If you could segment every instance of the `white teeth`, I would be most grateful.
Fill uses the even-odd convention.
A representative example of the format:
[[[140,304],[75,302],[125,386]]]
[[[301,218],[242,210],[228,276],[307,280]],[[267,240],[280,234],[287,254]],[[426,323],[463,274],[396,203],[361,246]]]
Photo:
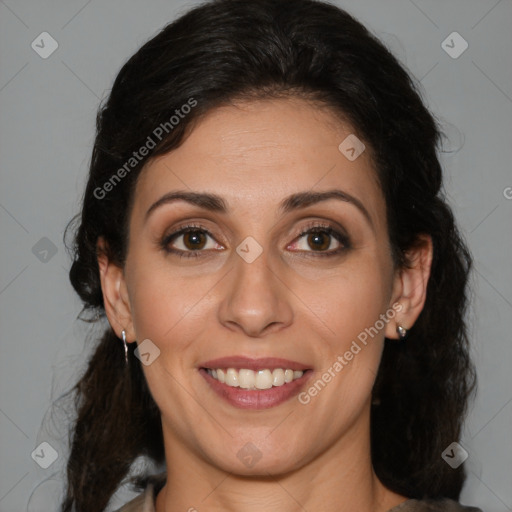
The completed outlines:
[[[233,368],[228,368],[227,370],[221,369],[207,369],[207,372],[214,378],[220,382],[232,387],[238,387],[251,390],[258,389],[262,390],[280,386],[302,377],[304,372],[295,370],[277,368],[272,371],[268,369],[263,369],[256,371],[248,369],[243,369],[237,370]]]
[[[225,384],[226,384],[233,387],[239,387],[239,381],[238,372],[234,369],[233,368],[229,368],[226,373],[225,380]]]
[[[255,387],[255,375],[253,371],[251,370],[246,369],[242,369],[238,371],[239,377],[239,386],[242,388],[246,389],[250,389]]]
[[[273,377],[271,371],[267,369],[263,370],[259,370],[256,374],[255,379],[256,381],[254,386],[258,389],[268,389],[272,387]]]
[[[282,386],[285,382],[285,374],[284,370],[280,369],[275,369],[273,372],[273,386]]]

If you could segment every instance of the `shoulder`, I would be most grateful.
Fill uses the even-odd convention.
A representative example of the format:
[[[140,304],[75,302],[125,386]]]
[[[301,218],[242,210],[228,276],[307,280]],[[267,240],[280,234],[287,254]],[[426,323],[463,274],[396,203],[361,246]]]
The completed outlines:
[[[445,498],[445,499],[436,500],[432,499],[422,500],[411,499],[404,502],[388,511],[389,512],[483,512],[482,510],[476,507],[469,506],[465,506],[453,500]]]
[[[159,473],[161,474],[151,476],[148,481],[148,483],[144,491],[129,502],[114,512],[155,512],[155,504],[156,496],[165,483],[166,479],[166,473]]]
[[[149,503],[149,506],[153,506],[153,508],[148,508],[148,496],[150,496],[150,485],[145,491],[120,508],[114,512],[154,512],[154,505]]]

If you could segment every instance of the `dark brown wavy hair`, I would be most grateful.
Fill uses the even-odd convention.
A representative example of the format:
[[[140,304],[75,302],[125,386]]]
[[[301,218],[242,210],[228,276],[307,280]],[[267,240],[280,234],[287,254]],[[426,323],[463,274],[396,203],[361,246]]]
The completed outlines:
[[[442,133],[431,113],[424,106],[416,83],[384,45],[348,13],[328,3],[311,0],[212,0],[196,6],[145,43],[123,66],[97,116],[96,135],[82,209],[66,228],[73,232],[73,242],[67,245],[74,259],[68,277],[84,304],[84,312],[105,316],[95,244],[101,235],[108,242],[108,257],[122,267],[128,243],[128,223],[137,176],[150,158],[176,149],[203,115],[215,108],[237,100],[296,96],[319,103],[349,122],[372,151],[375,170],[386,200],[389,235],[396,267],[407,265],[405,251],[416,243],[420,234],[432,236],[434,251],[425,307],[405,342],[387,341],[373,392],[375,403],[371,416],[371,444],[374,469],[385,487],[408,497],[421,499],[447,497],[457,500],[465,479],[463,465],[454,470],[441,459],[441,452],[459,436],[476,380],[469,352],[465,319],[471,258],[444,197],[438,152]],[[136,344],[129,344],[129,367],[125,367],[123,345],[110,327],[96,345],[84,374],[72,390],[78,415],[70,438],[70,454],[67,466],[67,487],[61,512],[103,511],[139,455],[159,463],[165,462],[160,413],[150,393],[139,360],[132,354]],[[164,122],[168,128],[152,150],[105,194],[98,192]],[[193,98],[197,105],[171,129],[168,119]],[[139,487],[147,480],[140,474]]]

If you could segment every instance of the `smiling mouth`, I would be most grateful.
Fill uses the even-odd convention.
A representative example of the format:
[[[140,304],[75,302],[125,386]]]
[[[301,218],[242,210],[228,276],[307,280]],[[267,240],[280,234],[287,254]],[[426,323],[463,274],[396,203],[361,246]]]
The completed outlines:
[[[311,370],[294,370],[287,368],[262,369],[256,370],[241,368],[242,369],[230,368],[203,368],[212,378],[221,383],[234,388],[240,388],[246,390],[264,390],[276,387],[281,387],[287,384],[302,378],[304,374]]]

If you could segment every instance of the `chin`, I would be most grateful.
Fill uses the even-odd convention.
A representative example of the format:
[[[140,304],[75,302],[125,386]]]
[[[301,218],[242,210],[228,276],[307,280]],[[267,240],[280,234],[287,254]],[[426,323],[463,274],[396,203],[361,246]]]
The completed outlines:
[[[214,465],[226,472],[242,476],[256,476],[267,477],[270,475],[282,475],[297,470],[307,462],[304,456],[298,453],[292,446],[288,445],[286,451],[276,445],[268,443],[268,439],[266,440],[264,448],[259,448],[257,440],[242,443],[239,448],[232,453],[227,460],[226,454],[216,454],[212,458]]]

